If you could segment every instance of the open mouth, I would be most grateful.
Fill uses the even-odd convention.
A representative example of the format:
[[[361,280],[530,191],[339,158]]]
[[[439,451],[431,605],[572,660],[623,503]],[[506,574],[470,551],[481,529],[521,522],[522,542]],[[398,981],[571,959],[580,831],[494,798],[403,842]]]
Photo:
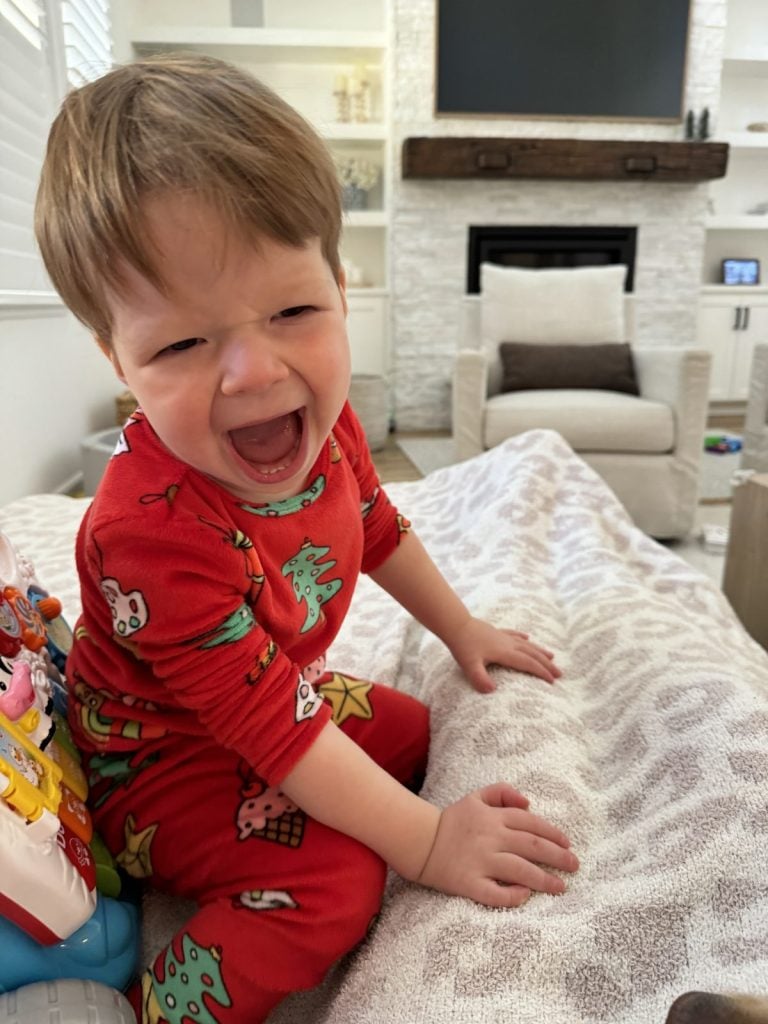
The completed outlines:
[[[239,459],[247,465],[248,475],[262,483],[275,483],[284,480],[294,472],[300,453],[304,434],[302,410],[296,410],[266,421],[251,424],[229,431],[229,437],[233,448]]]

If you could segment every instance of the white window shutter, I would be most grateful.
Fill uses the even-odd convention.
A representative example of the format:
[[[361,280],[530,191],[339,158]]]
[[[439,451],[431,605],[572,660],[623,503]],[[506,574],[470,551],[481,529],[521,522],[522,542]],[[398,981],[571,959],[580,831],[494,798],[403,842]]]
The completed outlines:
[[[52,300],[53,293],[37,249],[33,231],[33,212],[39,174],[49,127],[66,86],[76,86],[102,75],[111,68],[111,35],[108,0],[0,0],[0,305],[21,305]]]
[[[40,167],[54,104],[53,83],[48,61],[42,3],[37,0],[0,0],[0,287],[5,293],[50,293],[51,289],[38,254],[33,233],[33,209]]]
[[[99,77],[110,70],[112,57],[111,28],[107,0],[61,0],[61,11],[68,82],[72,86],[78,86]]]

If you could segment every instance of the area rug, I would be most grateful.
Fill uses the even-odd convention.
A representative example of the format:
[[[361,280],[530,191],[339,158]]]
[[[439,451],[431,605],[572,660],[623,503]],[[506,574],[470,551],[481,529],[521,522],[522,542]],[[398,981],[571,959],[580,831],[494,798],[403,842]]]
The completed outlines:
[[[732,494],[732,476],[741,466],[741,451],[722,453],[703,451],[702,456],[700,474],[699,497],[700,501],[729,501]],[[453,464],[456,460],[454,454],[454,443],[452,437],[399,437],[397,445],[422,474],[427,475],[431,472]]]
[[[398,437],[397,443],[399,448],[424,476],[435,470],[441,469],[456,462],[453,437]]]

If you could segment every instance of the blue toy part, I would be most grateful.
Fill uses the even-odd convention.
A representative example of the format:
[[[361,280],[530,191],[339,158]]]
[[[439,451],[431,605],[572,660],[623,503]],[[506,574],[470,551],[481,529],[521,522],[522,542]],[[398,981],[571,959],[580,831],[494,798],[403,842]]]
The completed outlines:
[[[724,454],[737,452],[741,450],[743,445],[742,438],[737,435],[721,434],[705,436],[704,448],[707,452],[718,454]]]
[[[139,909],[132,903],[99,896],[95,912],[81,927],[68,938],[54,945],[43,946],[5,918],[0,916],[0,993],[8,992],[33,982],[69,978],[87,979],[118,989],[124,989],[137,972],[140,954],[140,932]]]
[[[25,986],[11,993],[0,996],[0,1020],[5,1024],[85,1024],[136,1024],[135,1015],[129,1003],[120,992],[91,981],[76,979],[67,979],[54,982],[40,982]]]

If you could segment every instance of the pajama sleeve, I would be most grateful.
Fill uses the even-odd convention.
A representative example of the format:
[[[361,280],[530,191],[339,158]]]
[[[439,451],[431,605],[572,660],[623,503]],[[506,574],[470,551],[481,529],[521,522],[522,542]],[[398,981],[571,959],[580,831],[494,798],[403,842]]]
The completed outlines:
[[[381,485],[362,426],[348,402],[334,430],[340,444],[353,469],[360,495],[360,506],[364,529],[364,550],[361,568],[364,573],[371,573],[384,563],[398,545],[403,534],[410,528],[410,524],[393,506]]]
[[[191,515],[183,518],[159,515],[101,525],[90,541],[88,565],[80,567],[91,591],[84,594],[84,607],[91,609],[93,634],[114,639],[103,646],[115,650],[112,665],[93,663],[104,679],[111,670],[116,704],[120,693],[137,693],[137,681],[143,698],[155,697],[159,724],[192,711],[185,719],[199,722],[202,731],[243,757],[271,785],[282,779],[305,753],[330,717],[330,708],[302,679],[299,666],[278,648],[258,620],[258,603],[249,592],[243,552],[233,545],[211,543],[211,530]],[[79,671],[90,671],[81,644],[78,665]],[[126,647],[134,657],[125,659]],[[127,676],[121,686],[120,672]]]

